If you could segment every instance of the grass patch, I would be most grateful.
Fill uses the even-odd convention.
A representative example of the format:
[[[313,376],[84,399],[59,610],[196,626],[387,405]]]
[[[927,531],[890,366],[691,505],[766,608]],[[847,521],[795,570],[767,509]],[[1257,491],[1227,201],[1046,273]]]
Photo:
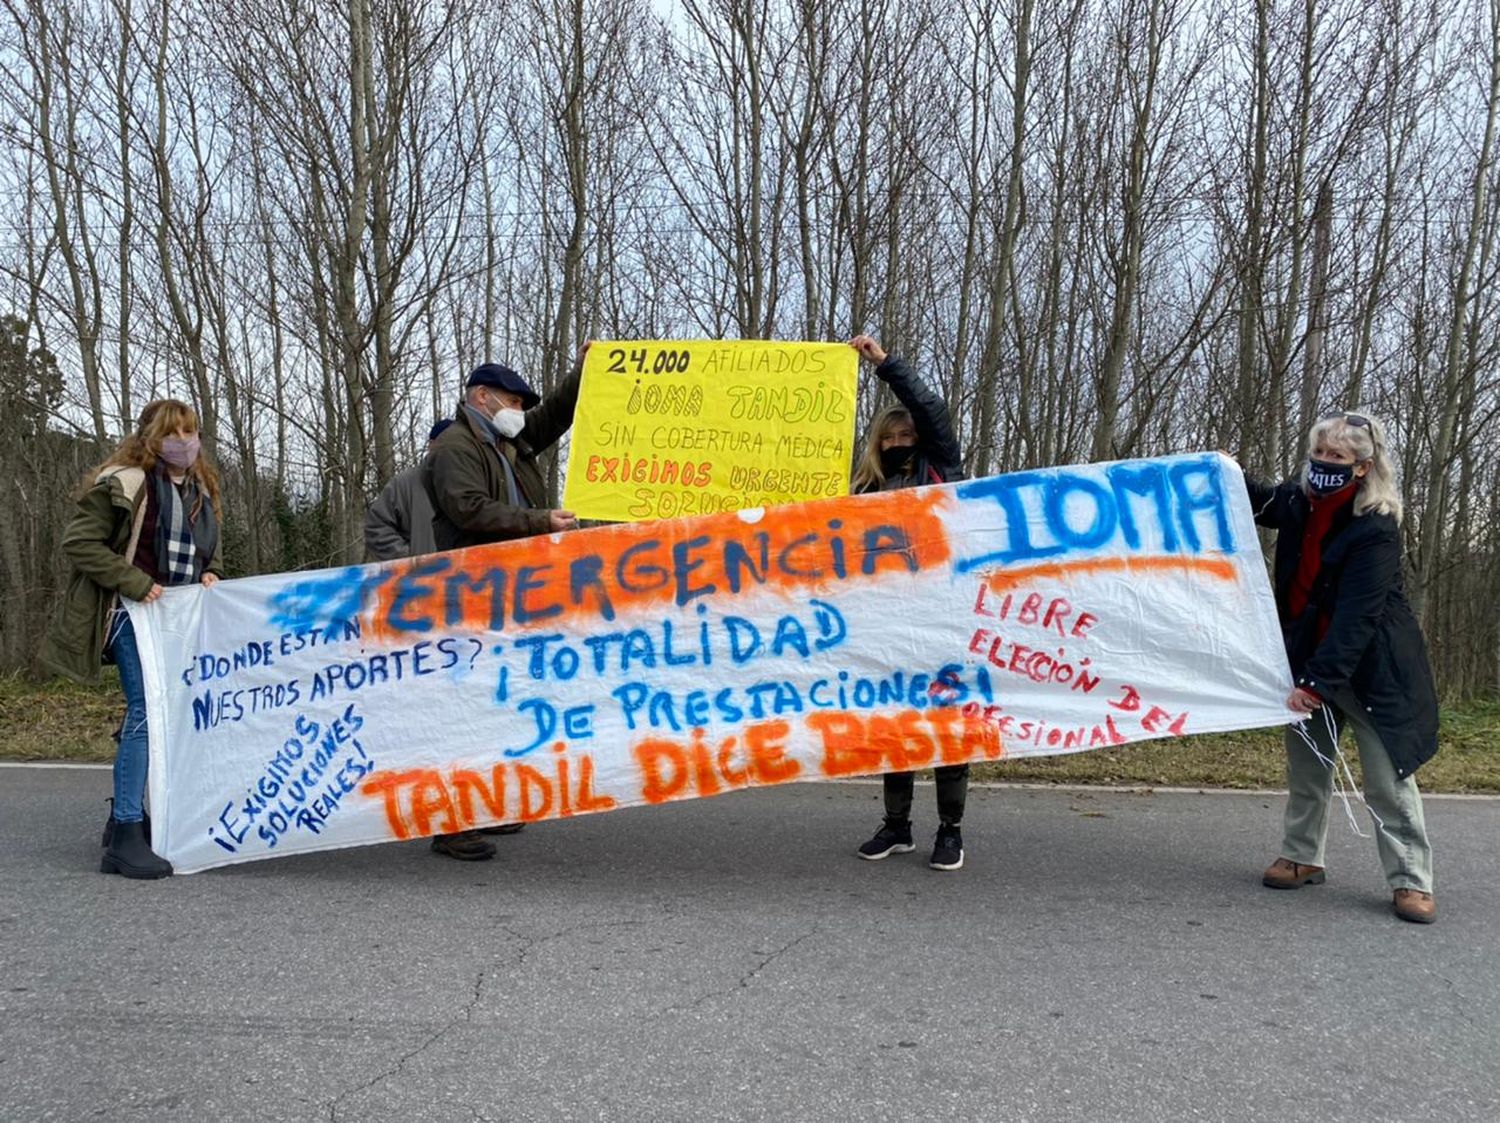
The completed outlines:
[[[1159,740],[1063,756],[1024,759],[976,766],[974,776],[985,780],[1071,784],[1104,784],[1161,787],[1277,788],[1285,786],[1283,730],[1277,728]],[[1500,793],[1500,702],[1470,702],[1442,710],[1438,754],[1418,771],[1419,785],[1428,792]],[[1353,772],[1359,777],[1359,763],[1351,735],[1345,734],[1343,746]]]
[[[99,683],[86,687],[61,678],[43,684],[17,674],[0,674],[0,759],[112,762],[116,745],[111,737],[123,714],[123,700],[115,668],[103,667]]]
[[[1279,788],[1285,783],[1281,729],[1272,729],[1154,741],[1070,755],[1026,759],[975,766],[974,778],[999,781],[1168,787]],[[114,756],[112,733],[123,710],[115,669],[107,667],[99,685],[87,688],[61,680],[39,684],[16,675],[0,675],[0,759],[109,762]],[[1490,701],[1443,709],[1439,754],[1418,772],[1422,788],[1428,791],[1500,793],[1500,702]],[[1348,736],[1344,745],[1357,776],[1359,761]]]

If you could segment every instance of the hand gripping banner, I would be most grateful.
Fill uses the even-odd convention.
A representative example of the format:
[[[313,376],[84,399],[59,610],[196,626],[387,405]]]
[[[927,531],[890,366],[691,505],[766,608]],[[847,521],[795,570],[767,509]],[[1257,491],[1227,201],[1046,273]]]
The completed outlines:
[[[276,575],[172,589],[152,605],[130,604],[146,675],[154,845],[183,873],[254,859],[728,793],[746,787],[1085,750],[1146,739],[1287,723],[1291,677],[1240,470],[1216,453],[1022,472],[950,485],[581,531],[375,565]]]

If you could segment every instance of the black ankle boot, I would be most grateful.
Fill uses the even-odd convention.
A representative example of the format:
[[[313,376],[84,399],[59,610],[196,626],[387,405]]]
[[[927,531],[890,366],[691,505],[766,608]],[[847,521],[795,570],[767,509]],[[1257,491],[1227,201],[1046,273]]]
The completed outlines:
[[[114,827],[117,825],[113,813],[113,798],[108,796],[107,801],[111,807],[110,814],[104,827],[100,845],[107,848],[110,844]],[[143,813],[142,823],[145,842],[149,845],[151,840],[151,824],[149,814]]]
[[[152,851],[146,841],[142,822],[115,822],[111,832],[111,842],[101,862],[101,872],[118,874],[131,879],[153,879],[171,876],[173,872],[171,865]]]

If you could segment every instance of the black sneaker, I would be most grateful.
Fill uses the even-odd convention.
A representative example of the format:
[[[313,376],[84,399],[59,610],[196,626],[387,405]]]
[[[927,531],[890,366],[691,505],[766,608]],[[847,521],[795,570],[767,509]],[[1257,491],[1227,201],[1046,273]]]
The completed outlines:
[[[963,866],[964,854],[960,829],[957,825],[942,824],[936,834],[934,847],[929,864],[934,869],[949,871],[956,870]]]
[[[432,839],[431,847],[434,852],[462,861],[477,861],[490,859],[496,856],[496,847],[474,830],[456,833],[435,835]]]
[[[894,822],[887,820],[872,838],[858,848],[859,857],[869,860],[880,860],[896,853],[909,853],[915,849],[913,841],[910,822]]]

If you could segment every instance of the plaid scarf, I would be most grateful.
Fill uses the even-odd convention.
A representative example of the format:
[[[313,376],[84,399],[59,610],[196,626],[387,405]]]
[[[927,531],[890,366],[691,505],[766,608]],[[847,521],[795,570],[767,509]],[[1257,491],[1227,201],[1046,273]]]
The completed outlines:
[[[205,563],[217,545],[218,529],[212,506],[201,494],[195,482],[188,476],[181,485],[174,484],[168,473],[159,466],[152,476],[156,509],[156,565],[170,586],[195,583],[201,578]]]

